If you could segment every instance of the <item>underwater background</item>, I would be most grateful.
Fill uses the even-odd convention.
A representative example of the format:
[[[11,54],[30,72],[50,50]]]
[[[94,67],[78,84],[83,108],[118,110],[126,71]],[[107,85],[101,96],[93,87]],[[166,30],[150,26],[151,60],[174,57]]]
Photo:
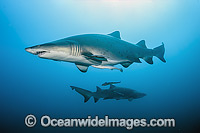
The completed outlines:
[[[199,125],[200,121],[200,60],[200,0],[94,0],[1,0],[0,3],[0,88],[0,126],[1,132],[98,132],[160,132],[191,133],[200,131]],[[116,30],[120,31],[122,40],[135,44],[141,40],[144,39],[148,48],[153,48],[159,46],[163,41],[165,45],[165,55],[166,63],[161,62],[158,58],[154,57],[154,65],[149,65],[143,59],[141,63],[134,63],[128,68],[123,68],[124,72],[114,71],[89,67],[88,73],[81,73],[74,64],[66,62],[58,62],[39,58],[25,51],[26,47],[44,43],[74,35],[89,33],[107,34]],[[29,114],[34,114],[38,119],[44,115],[48,115],[53,118],[86,118],[89,114],[93,117],[97,115],[102,118],[107,114],[111,118],[145,118],[148,120],[154,118],[174,118],[176,121],[176,127],[172,128],[165,127],[157,128],[135,128],[129,131],[125,128],[61,128],[41,127],[38,122],[35,128],[28,128],[24,123],[24,119]],[[107,88],[100,85],[107,81],[122,81],[117,86],[131,88],[147,94],[145,97],[131,101],[125,100],[100,100],[96,103],[91,99],[86,103],[81,95],[76,92],[71,90],[71,85],[83,88],[92,91],[96,91],[96,86],[103,88]]]

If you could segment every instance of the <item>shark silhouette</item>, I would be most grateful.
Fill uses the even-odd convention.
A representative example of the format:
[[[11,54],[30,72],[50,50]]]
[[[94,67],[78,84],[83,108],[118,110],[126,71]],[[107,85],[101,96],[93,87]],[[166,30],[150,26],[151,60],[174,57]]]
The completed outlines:
[[[80,94],[84,97],[84,102],[87,102],[93,95],[95,103],[101,98],[105,99],[103,100],[110,99],[114,99],[118,100],[123,99],[129,99],[127,100],[132,101],[134,99],[141,98],[145,96],[146,96],[146,94],[138,92],[135,90],[134,90],[127,88],[121,87],[117,87],[111,84],[109,89],[104,89],[104,90],[97,86],[97,91],[95,92],[88,91],[88,90],[73,86],[69,86],[73,89],[71,90],[74,90]]]

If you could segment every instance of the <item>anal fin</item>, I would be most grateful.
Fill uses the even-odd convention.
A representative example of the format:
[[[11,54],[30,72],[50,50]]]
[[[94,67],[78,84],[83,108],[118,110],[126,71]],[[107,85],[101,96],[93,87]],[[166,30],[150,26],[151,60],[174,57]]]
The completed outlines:
[[[148,56],[150,57],[144,57],[143,59],[149,64],[153,64],[152,56]]]

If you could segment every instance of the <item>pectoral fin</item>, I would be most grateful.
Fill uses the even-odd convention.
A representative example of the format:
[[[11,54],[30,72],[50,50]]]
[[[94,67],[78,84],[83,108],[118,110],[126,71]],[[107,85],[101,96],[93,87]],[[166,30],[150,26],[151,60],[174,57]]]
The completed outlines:
[[[86,72],[87,72],[89,66],[82,65],[80,64],[76,64],[77,67],[80,71],[85,73]]]
[[[93,54],[89,52],[84,52],[86,53],[82,53],[82,54],[86,59],[95,64],[101,64],[103,60],[104,61],[108,61],[107,60],[104,56],[100,55],[93,55]]]
[[[104,57],[100,55],[95,55],[91,56],[92,59],[100,61],[106,61],[108,60]]]
[[[115,93],[121,96],[124,96],[124,94],[116,91],[112,91]]]

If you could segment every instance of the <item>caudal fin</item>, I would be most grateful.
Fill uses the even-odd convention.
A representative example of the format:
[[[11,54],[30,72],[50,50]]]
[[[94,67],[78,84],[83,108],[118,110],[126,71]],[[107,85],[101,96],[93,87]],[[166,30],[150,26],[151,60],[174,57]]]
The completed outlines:
[[[73,86],[69,86],[72,88],[73,91],[75,88],[75,91],[82,95],[84,98],[84,102],[87,102],[89,100],[93,93],[92,92],[78,87]]]
[[[165,50],[164,43],[161,43],[163,44],[159,46],[153,49],[153,50],[155,54],[153,54],[163,62],[166,62],[165,58],[164,60],[164,56]]]

